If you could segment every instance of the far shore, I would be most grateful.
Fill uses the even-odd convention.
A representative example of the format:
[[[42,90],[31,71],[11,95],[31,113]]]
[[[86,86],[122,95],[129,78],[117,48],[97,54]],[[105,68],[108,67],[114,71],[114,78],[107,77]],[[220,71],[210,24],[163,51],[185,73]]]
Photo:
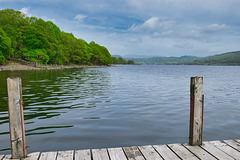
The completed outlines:
[[[8,64],[0,65],[0,71],[7,71],[24,70],[54,70],[63,69],[80,68],[93,68],[106,67],[110,67],[106,65],[39,65],[36,67],[31,66],[27,65],[23,65],[19,63],[6,63]]]

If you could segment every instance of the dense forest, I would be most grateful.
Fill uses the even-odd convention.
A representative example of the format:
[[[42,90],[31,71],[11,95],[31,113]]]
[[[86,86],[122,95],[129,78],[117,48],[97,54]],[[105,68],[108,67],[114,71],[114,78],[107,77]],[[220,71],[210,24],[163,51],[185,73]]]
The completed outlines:
[[[132,60],[126,60],[121,57],[115,57],[113,56],[112,58],[113,64],[134,64],[136,63]]]
[[[216,55],[212,56],[204,57],[186,56],[178,57],[161,57],[143,58],[135,58],[133,59],[135,63],[140,64],[150,64],[169,65],[240,65],[240,51],[235,51],[237,52],[230,52]]]
[[[24,59],[22,60],[37,62],[41,64],[75,64],[98,65],[103,65],[112,64],[112,59],[110,54],[107,48],[96,43],[92,41],[93,42],[88,43],[82,39],[78,39],[72,35],[74,34],[64,32],[59,29],[53,22],[49,21],[44,21],[43,19],[34,17],[28,17],[24,14],[19,11],[15,11],[11,9],[0,10],[0,64],[5,63],[9,58]]]

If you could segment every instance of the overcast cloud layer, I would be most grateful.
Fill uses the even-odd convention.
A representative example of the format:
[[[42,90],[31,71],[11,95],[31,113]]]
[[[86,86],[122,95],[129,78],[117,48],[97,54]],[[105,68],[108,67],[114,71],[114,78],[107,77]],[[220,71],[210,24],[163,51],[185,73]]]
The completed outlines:
[[[78,38],[82,38],[88,42],[93,41],[107,47],[112,55],[160,56],[181,56],[186,55],[201,56],[205,56],[240,50],[240,0],[33,0],[0,0],[0,9],[4,9],[9,8],[20,11],[29,16],[33,16],[47,20],[53,21],[63,31],[72,33]]]

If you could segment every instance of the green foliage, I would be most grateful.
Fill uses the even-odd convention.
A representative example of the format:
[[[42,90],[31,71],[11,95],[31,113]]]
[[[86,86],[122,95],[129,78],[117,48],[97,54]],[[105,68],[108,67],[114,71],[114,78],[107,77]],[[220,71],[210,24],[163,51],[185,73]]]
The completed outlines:
[[[134,64],[136,63],[132,60],[126,60],[121,57],[116,58],[118,57],[112,57],[113,64]]]
[[[240,65],[240,51],[235,51],[237,52],[230,52],[217,55],[213,56],[203,57],[182,56],[183,57],[162,57],[144,58],[136,58],[134,59],[135,63],[142,64],[152,64],[171,65]]]
[[[89,64],[106,65],[112,63],[111,55],[105,47],[99,45],[92,41],[89,45],[85,40],[75,38],[72,34],[63,32],[51,21],[45,21],[40,18],[32,17],[28,17],[19,11],[15,11],[11,9],[6,9],[4,10],[0,10],[0,41],[1,39],[0,48],[3,54],[1,55],[5,57],[0,60],[5,62],[5,59],[11,58],[20,58],[25,60],[32,61],[40,63],[57,64]]]

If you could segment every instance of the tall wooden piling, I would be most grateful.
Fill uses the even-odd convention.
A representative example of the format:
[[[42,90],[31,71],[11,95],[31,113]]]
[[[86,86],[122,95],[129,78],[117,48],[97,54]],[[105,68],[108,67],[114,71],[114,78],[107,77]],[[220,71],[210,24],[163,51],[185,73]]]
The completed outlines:
[[[190,94],[190,121],[189,140],[189,144],[192,145],[201,145],[202,143],[203,122],[203,112],[204,104],[203,85],[203,77],[191,77]]]
[[[9,123],[10,137],[11,147],[11,151],[12,159],[18,159],[26,157],[25,137],[24,120],[23,107],[22,96],[22,92],[21,79],[19,78],[7,78],[8,101],[8,105]]]

